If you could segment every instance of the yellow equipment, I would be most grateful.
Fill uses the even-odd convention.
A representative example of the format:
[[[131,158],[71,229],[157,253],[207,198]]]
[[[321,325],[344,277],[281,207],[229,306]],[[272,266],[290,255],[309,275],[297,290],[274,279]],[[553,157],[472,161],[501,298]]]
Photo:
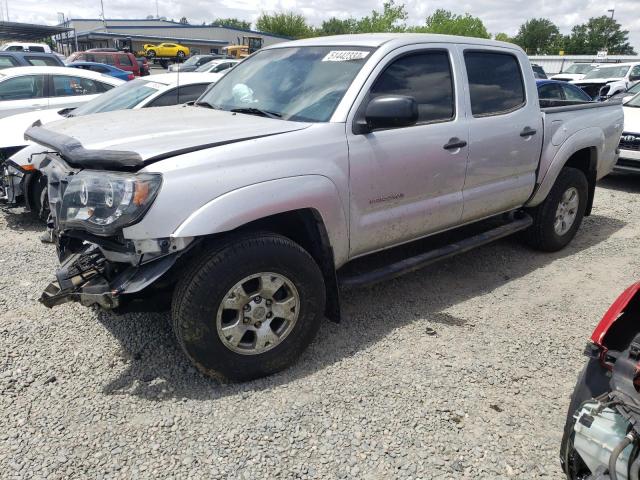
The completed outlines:
[[[242,44],[230,45],[222,48],[224,52],[228,57],[237,58],[245,58],[256,51],[262,48],[263,39],[260,37],[242,36]]]

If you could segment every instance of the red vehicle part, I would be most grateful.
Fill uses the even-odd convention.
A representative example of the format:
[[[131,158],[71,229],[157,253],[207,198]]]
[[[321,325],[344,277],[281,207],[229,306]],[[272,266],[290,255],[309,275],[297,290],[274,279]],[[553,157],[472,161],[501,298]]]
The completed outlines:
[[[625,290],[615,301],[610,307],[605,314],[593,332],[591,338],[592,342],[601,347],[611,348],[606,341],[608,335],[619,318],[627,311],[629,307],[638,302],[634,300],[640,301],[640,282],[637,282]],[[635,327],[640,331],[640,323]]]

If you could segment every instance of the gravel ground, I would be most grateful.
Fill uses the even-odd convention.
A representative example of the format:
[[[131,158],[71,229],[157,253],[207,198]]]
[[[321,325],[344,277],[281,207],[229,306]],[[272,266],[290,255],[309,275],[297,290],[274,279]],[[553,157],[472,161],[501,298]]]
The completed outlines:
[[[293,368],[264,380],[227,386],[205,379],[190,366],[176,346],[165,314],[110,315],[69,304],[48,311],[36,301],[56,267],[53,248],[38,241],[41,226],[19,211],[0,214],[0,476],[6,478],[222,478],[245,479],[298,478],[474,478],[562,478],[557,455],[569,395],[583,359],[581,353],[592,328],[615,297],[638,276],[640,245],[640,178],[613,177],[599,185],[594,211],[568,249],[552,255],[530,251],[513,240],[501,241],[408,276],[344,296],[345,318],[341,324],[324,323],[317,340]]]

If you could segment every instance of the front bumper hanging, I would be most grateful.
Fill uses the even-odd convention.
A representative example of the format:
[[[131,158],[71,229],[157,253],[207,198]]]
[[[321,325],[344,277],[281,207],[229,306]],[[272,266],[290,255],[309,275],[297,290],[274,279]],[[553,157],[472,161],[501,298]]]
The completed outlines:
[[[129,266],[114,274],[110,272],[113,266],[104,257],[97,246],[92,245],[83,251],[69,256],[61,265],[56,274],[56,280],[50,283],[43,292],[39,301],[49,308],[65,303],[74,301],[86,306],[97,305],[106,309],[113,309],[120,306],[123,296],[137,293],[153,283],[171,268],[175,263],[179,255],[171,254],[137,266]]]

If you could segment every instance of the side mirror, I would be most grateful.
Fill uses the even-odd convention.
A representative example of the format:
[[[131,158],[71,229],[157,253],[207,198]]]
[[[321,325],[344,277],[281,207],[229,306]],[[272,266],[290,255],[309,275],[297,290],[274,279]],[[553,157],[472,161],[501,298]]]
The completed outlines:
[[[372,98],[365,108],[364,117],[356,122],[356,128],[354,133],[359,134],[368,133],[377,129],[382,129],[404,127],[414,125],[418,119],[418,105],[413,97],[396,95],[388,95]]]

